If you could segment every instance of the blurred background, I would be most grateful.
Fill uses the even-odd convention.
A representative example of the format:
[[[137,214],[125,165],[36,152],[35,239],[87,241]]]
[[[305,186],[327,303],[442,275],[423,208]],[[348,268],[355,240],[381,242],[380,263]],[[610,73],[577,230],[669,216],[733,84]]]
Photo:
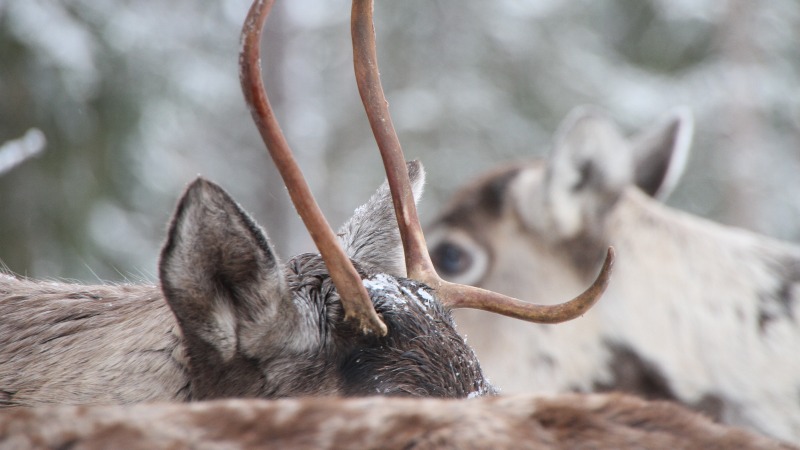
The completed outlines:
[[[790,241],[800,241],[800,29],[800,3],[795,0],[603,0],[499,0],[491,2],[444,0],[377,0],[376,15],[380,65],[395,124],[408,158],[421,158],[429,174],[420,214],[429,221],[455,188],[494,164],[547,153],[555,127],[573,107],[587,103],[602,106],[631,133],[657,119],[672,107],[687,104],[695,114],[696,134],[686,174],[669,203],[686,211]],[[157,257],[172,209],[184,186],[200,173],[226,188],[266,229],[283,258],[313,248],[262,145],[243,102],[238,82],[239,29],[249,5],[246,0],[59,0],[0,0],[0,144],[23,136],[31,127],[41,130],[48,141],[45,152],[0,175],[0,262],[11,272],[41,278],[96,281],[155,280]],[[263,64],[268,91],[284,130],[329,221],[337,228],[382,182],[383,172],[354,83],[349,28],[349,3],[344,0],[279,0],[267,26]]]

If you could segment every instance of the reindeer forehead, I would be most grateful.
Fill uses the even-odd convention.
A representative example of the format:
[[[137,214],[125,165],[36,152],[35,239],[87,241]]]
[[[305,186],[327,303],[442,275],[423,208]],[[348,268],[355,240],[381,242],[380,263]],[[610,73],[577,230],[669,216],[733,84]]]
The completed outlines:
[[[456,194],[453,200],[448,206],[444,215],[441,220],[450,225],[461,224],[474,218],[476,211],[490,219],[498,219],[503,211],[507,198],[507,193],[512,182],[522,169],[523,165],[514,165],[500,168],[487,174],[461,190]]]
[[[431,289],[426,285],[408,280],[402,284],[397,278],[384,274],[376,274],[363,280],[363,282],[375,304],[380,310],[409,311],[410,306],[416,307],[419,311],[424,311],[427,316],[432,319],[431,313],[441,308],[440,304],[434,299]]]
[[[409,279],[401,279],[382,273],[368,275],[354,263],[362,277],[364,284],[377,311],[384,314],[390,314],[397,317],[412,317],[419,320],[423,317],[432,322],[436,319],[450,321],[450,316],[435,298],[432,289],[426,285]],[[328,274],[327,268],[319,255],[310,253],[296,256],[287,263],[286,268],[290,289],[301,300],[319,308],[326,308],[328,313],[337,312],[331,318],[338,318],[336,314],[341,313],[339,296]]]

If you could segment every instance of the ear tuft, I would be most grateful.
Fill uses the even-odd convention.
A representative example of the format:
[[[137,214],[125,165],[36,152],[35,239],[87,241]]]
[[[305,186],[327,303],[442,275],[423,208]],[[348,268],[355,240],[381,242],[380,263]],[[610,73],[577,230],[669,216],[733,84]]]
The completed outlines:
[[[372,196],[367,203],[357,208],[354,214],[339,230],[338,235],[346,252],[350,258],[357,262],[367,271],[373,273],[384,273],[398,277],[406,277],[405,260],[388,182],[384,182]],[[407,167],[414,197],[415,204],[421,197],[425,180],[425,173],[423,165],[417,160],[407,162]]]

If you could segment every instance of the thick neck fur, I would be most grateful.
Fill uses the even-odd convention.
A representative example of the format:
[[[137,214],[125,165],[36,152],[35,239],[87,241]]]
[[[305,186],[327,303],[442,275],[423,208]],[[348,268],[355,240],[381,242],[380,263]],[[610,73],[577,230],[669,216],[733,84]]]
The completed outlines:
[[[0,336],[3,341],[0,350],[0,406],[32,406],[49,403],[94,404],[123,403],[148,400],[186,399],[188,395],[185,372],[186,360],[180,345],[180,331],[157,286],[139,285],[87,286],[22,280],[0,274]],[[138,382],[129,382],[134,373]]]
[[[610,216],[606,228],[609,243],[618,247],[621,255],[631,255],[626,258],[620,258],[618,271],[638,275],[619,280],[616,284],[621,287],[631,285],[645,274],[659,274],[651,283],[651,290],[642,285],[640,295],[662,298],[664,303],[682,303],[673,293],[682,293],[684,298],[702,299],[707,308],[725,310],[736,317],[737,326],[755,332],[758,339],[770,340],[784,333],[778,330],[788,327],[800,329],[800,247],[781,242],[744,230],[718,224],[665,206],[648,198],[636,189],[627,189],[624,198]],[[623,234],[635,231],[635,240]]]
[[[640,358],[653,363],[677,398],[688,404],[699,404],[714,396],[719,406],[715,413],[728,423],[746,423],[779,436],[800,438],[800,359],[787,357],[785,351],[800,346],[800,248],[775,241],[746,231],[724,226],[671,209],[649,199],[637,190],[629,189],[610,218],[607,228],[610,244],[617,246],[619,258],[616,275],[605,300],[598,304],[596,319],[604,321],[608,340],[630,344]],[[762,379],[768,373],[771,381],[763,383],[740,381]],[[624,232],[635,233],[636,239],[624,236]]]

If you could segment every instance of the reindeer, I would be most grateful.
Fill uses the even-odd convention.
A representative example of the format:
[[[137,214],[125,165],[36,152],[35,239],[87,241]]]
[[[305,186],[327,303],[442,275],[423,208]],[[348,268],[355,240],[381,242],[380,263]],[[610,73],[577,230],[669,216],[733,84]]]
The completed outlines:
[[[162,256],[160,273],[164,300],[175,314],[152,331],[176,330],[179,343],[168,348],[174,356],[182,346],[188,363],[185,388],[195,398],[223,397],[214,383],[248,386],[247,380],[261,376],[260,389],[246,388],[236,394],[316,393],[358,394],[376,385],[369,377],[382,376],[382,385],[396,388],[389,395],[459,397],[466,391],[488,386],[471,360],[461,361],[467,347],[448,326],[447,306],[477,306],[551,323],[573,313],[583,313],[607,283],[614,252],[610,252],[598,281],[575,301],[550,309],[522,303],[496,294],[442,281],[433,269],[416,214],[411,186],[420,187],[421,166],[413,162],[406,171],[379,81],[375,51],[371,0],[354,0],[352,22],[356,72],[362,98],[387,167],[387,184],[355,216],[386,217],[390,191],[399,226],[388,233],[351,218],[341,235],[350,255],[361,255],[376,242],[359,237],[365,228],[379,242],[403,241],[406,274],[426,282],[385,274],[361,275],[378,260],[354,258],[357,278],[350,286],[336,281],[329,251],[343,248],[317,237],[329,232],[309,227],[322,254],[299,256],[280,273],[262,267],[279,265],[262,232],[221,189],[204,180],[194,181],[179,203]],[[57,448],[243,448],[287,446],[294,448],[579,448],[788,449],[795,448],[752,433],[711,423],[708,419],[669,402],[651,402],[619,394],[574,395],[486,397],[466,400],[316,397],[288,399],[232,399],[185,403],[142,403],[130,405],[49,405],[0,411],[0,446],[12,448],[42,447]],[[259,80],[254,79],[258,37],[273,1],[256,0],[243,29],[243,87],[266,142],[286,179],[300,175],[284,145]],[[347,321],[353,298],[336,294],[351,286],[367,287],[371,307]],[[408,306],[427,313],[410,313],[402,317],[427,329],[398,336],[409,323],[393,320]],[[434,362],[439,350],[410,342],[430,339],[447,347],[444,359]],[[310,348],[303,356],[328,366],[320,372],[289,353]],[[308,377],[297,383],[284,377],[281,384],[271,384],[276,372]],[[294,198],[300,195],[311,205],[314,200],[296,192],[307,188],[303,182],[287,183]],[[284,286],[283,298],[269,297],[263,286]],[[198,245],[212,248],[210,260],[196,258]],[[223,216],[233,216],[222,229],[214,224]],[[298,208],[306,223],[311,222],[308,210]],[[311,274],[296,268],[313,264]],[[405,361],[390,363],[385,354]],[[313,383],[329,386],[308,391]],[[472,366],[466,373],[452,373]]]
[[[512,164],[489,172],[461,189],[428,229],[434,264],[444,278],[530,299],[561,295],[574,290],[596,268],[604,246],[614,245],[621,257],[618,280],[607,292],[605,300],[580,320],[554,327],[521,327],[511,321],[467,312],[455,318],[462,332],[468,335],[490,378],[507,392],[540,391],[629,391],[650,398],[673,399],[707,413],[724,423],[745,425],[780,438],[800,442],[800,360],[794,354],[800,345],[800,248],[680,212],[661,203],[678,181],[688,154],[693,124],[688,110],[679,108],[649,129],[627,138],[603,112],[584,106],[572,112],[558,130],[551,153],[546,159]]]
[[[434,272],[422,238],[414,202],[421,194],[425,171],[418,162],[405,163],[401,150],[382,147],[388,182],[335,234],[320,212],[280,130],[263,87],[258,60],[261,31],[273,2],[255,2],[243,27],[240,72],[243,91],[254,120],[320,253],[303,254],[281,263],[265,233],[222,188],[200,177],[190,184],[178,202],[159,261],[159,286],[135,285],[91,286],[33,281],[6,275],[0,276],[0,406],[34,406],[52,403],[88,405],[177,400],[186,401],[232,397],[278,398],[292,396],[331,395],[351,396],[368,395],[462,397],[494,394],[494,390],[483,375],[474,354],[454,329],[449,308],[474,307],[535,321],[556,322],[579,316],[595,303],[608,283],[613,254],[596,282],[583,294],[558,307],[535,305],[474,288],[441,282]],[[374,89],[375,78],[362,73],[364,89]],[[393,223],[393,208],[397,208],[399,227]]]
[[[617,449],[740,450],[751,449],[788,450],[797,448],[748,431],[714,423],[707,417],[666,401],[646,401],[636,397],[615,393],[611,394],[569,394],[552,397],[528,395],[486,397],[466,400],[373,397],[342,399],[333,397],[271,400],[251,399],[230,399],[191,403],[168,403],[101,406],[53,406],[0,411],[0,447],[12,449],[43,448],[78,448],[87,450],[113,448],[140,449],[168,448],[227,449],[280,448],[305,449],[347,448],[356,449]]]

